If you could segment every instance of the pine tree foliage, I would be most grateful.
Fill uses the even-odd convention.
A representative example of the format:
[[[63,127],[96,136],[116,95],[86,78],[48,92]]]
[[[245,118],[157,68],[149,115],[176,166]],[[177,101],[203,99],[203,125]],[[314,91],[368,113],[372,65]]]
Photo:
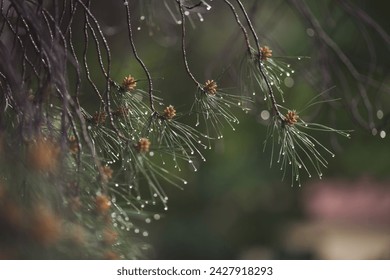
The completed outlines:
[[[244,2],[239,0],[226,0],[220,1],[228,10],[223,11],[236,23],[246,47],[241,64],[236,67],[241,70],[240,81],[235,90],[225,90],[216,76],[200,82],[193,72],[187,54],[187,34],[192,26],[205,21],[204,14],[216,12],[212,0],[166,0],[122,1],[123,16],[126,20],[129,53],[143,70],[143,77],[135,77],[132,72],[121,78],[112,74],[112,62],[119,59],[111,51],[100,19],[96,17],[92,0],[66,0],[44,1],[0,0],[1,17],[0,24],[0,101],[1,105],[0,124],[0,258],[91,258],[95,259],[140,258],[147,247],[136,235],[149,235],[139,227],[140,221],[159,217],[143,209],[156,204],[156,212],[167,208],[168,198],[163,187],[165,181],[181,189],[187,182],[175,172],[188,165],[197,171],[199,162],[206,161],[203,150],[212,148],[213,141],[223,137],[223,126],[234,128],[239,124],[237,109],[250,114],[252,108],[262,106],[271,113],[269,128],[265,148],[273,151],[271,162],[279,163],[284,177],[291,174],[291,183],[299,185],[301,173],[322,175],[321,167],[327,167],[327,157],[335,155],[312,135],[312,131],[330,132],[349,137],[349,133],[320,124],[305,122],[298,109],[282,106],[285,90],[282,80],[295,73],[288,58],[277,57],[271,46],[263,45]],[[165,104],[157,89],[149,67],[139,54],[133,35],[139,20],[132,17],[135,11],[141,11],[141,20],[151,34],[159,33],[159,11],[180,28],[183,69],[193,83],[186,91],[193,92],[193,102],[188,111],[180,111],[181,104]],[[197,120],[192,124],[182,120],[194,116]],[[324,101],[313,100],[309,106],[318,105]]]

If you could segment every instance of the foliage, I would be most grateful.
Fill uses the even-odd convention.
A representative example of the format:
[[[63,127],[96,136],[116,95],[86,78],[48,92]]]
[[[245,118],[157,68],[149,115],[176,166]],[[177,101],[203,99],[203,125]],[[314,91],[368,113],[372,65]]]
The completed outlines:
[[[243,36],[246,49],[242,57],[239,90],[224,89],[220,85],[217,77],[210,77],[204,82],[200,82],[192,71],[187,52],[188,21],[193,26],[196,20],[204,21],[203,13],[218,11],[211,1],[166,0],[162,1],[123,1],[122,7],[131,54],[143,71],[144,77],[135,77],[133,73],[127,73],[125,77],[117,77],[112,70],[112,61],[118,59],[111,51],[103,26],[104,21],[96,16],[90,0],[39,1],[1,0],[0,55],[2,62],[0,66],[1,105],[0,124],[0,226],[8,230],[1,233],[0,245],[5,258],[141,258],[146,245],[133,235],[138,233],[149,234],[137,226],[137,220],[151,220],[152,214],[149,206],[160,205],[167,209],[168,198],[162,185],[164,181],[180,188],[187,183],[174,169],[181,170],[182,163],[189,164],[196,171],[200,162],[207,161],[202,150],[211,149],[214,140],[222,139],[225,124],[233,129],[238,125],[237,109],[250,113],[260,108],[268,110],[271,115],[265,148],[271,147],[283,172],[282,177],[290,172],[292,184],[299,183],[302,169],[311,177],[312,169],[321,177],[321,168],[327,166],[326,154],[335,155],[312,135],[313,131],[330,132],[349,137],[349,133],[320,124],[304,122],[300,112],[281,105],[284,100],[284,78],[294,74],[288,58],[274,56],[275,51],[262,44],[247,9],[240,0],[231,1],[225,0],[215,6],[226,5]],[[158,32],[157,12],[162,7],[180,29],[183,69],[194,85],[182,90],[194,92],[192,105],[187,111],[180,105],[165,104],[155,87],[155,81],[149,68],[139,54],[133,31],[135,24],[133,14],[139,9],[148,13],[140,18],[147,23],[150,34]],[[326,103],[315,99],[306,107]],[[305,5],[296,5],[303,14],[308,12]]]

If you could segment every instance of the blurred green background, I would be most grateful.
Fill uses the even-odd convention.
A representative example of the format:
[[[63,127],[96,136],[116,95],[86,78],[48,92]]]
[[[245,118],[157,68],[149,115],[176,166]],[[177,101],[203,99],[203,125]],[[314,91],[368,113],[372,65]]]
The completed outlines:
[[[224,139],[213,143],[213,149],[205,153],[208,162],[200,163],[198,173],[185,168],[180,174],[189,181],[183,191],[169,185],[165,187],[169,197],[168,212],[158,207],[147,209],[163,218],[150,224],[141,224],[150,234],[145,240],[153,246],[146,257],[154,259],[225,259],[366,258],[390,258],[390,180],[389,175],[390,147],[386,133],[389,108],[389,38],[386,32],[390,32],[388,17],[389,4],[384,1],[350,1],[370,17],[382,29],[374,28],[360,13],[342,10],[342,1],[262,1],[252,8],[256,1],[244,0],[257,29],[262,44],[272,47],[274,56],[308,56],[312,58],[300,61],[292,59],[294,87],[285,87],[286,107],[298,109],[317,94],[327,91],[326,96],[342,100],[314,108],[305,117],[309,120],[335,127],[354,131],[350,140],[325,133],[316,135],[321,142],[336,152],[336,158],[327,157],[330,167],[324,171],[324,179],[302,177],[302,187],[290,187],[289,178],[281,181],[282,173],[277,165],[270,168],[270,149],[262,150],[267,128],[259,113],[266,108],[259,103],[248,116],[237,111],[241,121],[234,132],[227,127],[224,131]],[[180,47],[180,26],[176,24],[165,8],[154,1],[151,5],[134,5],[133,25],[138,28],[135,38],[139,53],[151,71],[159,96],[182,111],[188,110],[193,100],[195,89],[184,69]],[[212,10],[202,14],[204,21],[200,21],[196,14],[192,15],[194,26],[188,23],[187,45],[190,66],[198,80],[216,79],[221,87],[239,89],[240,62],[245,53],[245,43],[231,12],[222,1],[212,1]],[[123,13],[121,1],[112,4],[111,12],[105,8],[105,1],[96,1],[95,12],[107,25],[104,30],[108,36],[113,56],[113,75],[119,79],[131,73],[134,77],[144,77],[130,50],[123,18],[117,15]],[[374,117],[375,128],[362,126],[350,110],[355,104],[363,119],[369,119],[369,113],[359,95],[357,82],[334,52],[321,43],[307,18],[301,15],[292,3],[308,6],[327,34],[348,57],[361,75],[360,83],[366,88]],[[146,23],[153,18],[152,26]],[[324,66],[329,73],[325,77]],[[140,87],[147,86],[140,81]],[[139,19],[145,14],[146,20]]]

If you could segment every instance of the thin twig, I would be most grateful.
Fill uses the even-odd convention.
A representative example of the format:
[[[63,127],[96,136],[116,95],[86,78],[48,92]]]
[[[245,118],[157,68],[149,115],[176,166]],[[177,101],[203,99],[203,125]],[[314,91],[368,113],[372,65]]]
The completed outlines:
[[[131,21],[131,15],[127,0],[124,0],[124,4],[126,12],[128,29],[128,35],[129,39],[132,49],[132,51],[136,59],[143,69],[147,77],[149,89],[148,87],[149,102],[150,108],[152,111],[154,116],[158,112],[155,110],[154,103],[153,84],[152,80],[151,75],[145,64],[138,54],[133,38],[132,26]]]
[[[263,68],[262,62],[262,56],[259,39],[251,21],[245,8],[240,0],[236,0],[240,8],[246,19],[248,25],[255,40],[256,46],[256,48],[258,52],[258,57],[255,58],[258,59],[258,66],[260,73],[264,80],[268,90],[268,95],[271,101],[272,107],[274,111],[274,112],[280,121],[282,122],[284,121],[284,117],[280,111],[278,107],[279,106],[274,95],[273,91],[272,86]]]
[[[189,67],[186,50],[186,36],[185,15],[184,11],[183,6],[180,0],[176,0],[177,4],[178,4],[181,16],[182,36],[182,54],[185,67],[187,73],[196,85],[197,87],[202,88],[201,84],[198,82],[192,73]]]
[[[239,16],[236,11],[234,6],[227,0],[224,0],[225,2],[230,8],[235,17],[237,23],[240,27],[241,30],[244,35],[247,48],[247,49],[250,55],[251,53],[251,49],[249,37],[248,33],[246,29],[242,23],[241,22]]]

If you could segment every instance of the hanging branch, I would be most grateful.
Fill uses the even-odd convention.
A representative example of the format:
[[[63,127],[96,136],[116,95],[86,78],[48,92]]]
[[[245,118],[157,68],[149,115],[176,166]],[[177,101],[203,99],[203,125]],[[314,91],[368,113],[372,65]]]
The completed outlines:
[[[239,16],[236,11],[234,6],[228,0],[224,0],[227,5],[228,5],[235,17],[237,23],[242,31],[242,32],[244,35],[247,48],[248,53],[250,54],[252,53],[251,48],[248,32],[247,31],[243,24],[241,22]]]
[[[177,3],[180,11],[181,16],[182,36],[182,53],[183,59],[185,66],[186,71],[190,78],[191,78],[198,88],[202,88],[201,83],[198,82],[192,73],[189,67],[186,50],[186,24],[185,15],[184,11],[183,6],[180,0],[176,0]]]
[[[235,0],[238,4],[246,19],[248,25],[255,40],[256,46],[256,48],[258,52],[258,66],[260,73],[264,80],[266,84],[268,91],[268,95],[271,101],[272,107],[275,113],[279,120],[283,123],[285,119],[278,107],[280,107],[279,106],[275,98],[273,91],[272,86],[267,76],[264,71],[262,63],[262,54],[259,39],[251,21],[247,13],[245,8],[241,2],[240,0]]]
[[[138,54],[133,38],[132,26],[131,21],[131,15],[129,5],[127,0],[124,0],[124,4],[126,12],[127,23],[129,40],[132,48],[132,51],[136,59],[143,69],[147,77],[148,83],[148,88],[149,102],[150,108],[152,111],[152,115],[158,115],[158,113],[155,109],[154,104],[153,83],[152,80],[151,75],[145,64]]]
[[[343,51],[340,47],[325,31],[319,22],[310,9],[304,1],[296,0],[288,0],[293,6],[303,17],[307,19],[315,31],[319,35],[315,38],[319,38],[322,42],[324,44],[331,49],[342,63],[348,70],[357,83],[358,91],[360,95],[367,112],[368,118],[368,122],[363,120],[361,117],[357,118],[361,126],[365,127],[367,129],[373,129],[375,126],[373,116],[374,115],[372,105],[369,99],[368,95],[367,90],[360,80],[362,80],[362,76],[358,71],[355,66],[349,58]],[[357,108],[357,102],[355,102],[353,110],[355,115],[359,115],[360,114]],[[383,29],[379,29],[379,33],[386,41],[386,37],[382,36],[386,34],[382,34]],[[372,25],[373,23],[369,21],[368,24]]]
[[[89,7],[90,1],[87,2],[87,7],[81,0],[77,0],[78,4],[79,2],[90,19],[91,18],[94,23],[96,28],[103,43],[104,47],[107,57],[107,70],[105,70],[100,52],[99,42],[97,37],[94,32],[92,26],[91,28],[88,19],[87,22],[88,26],[89,26],[93,36],[95,42],[97,46],[99,61],[100,66],[104,74],[106,79],[105,98],[105,111],[109,115],[110,124],[118,136],[123,139],[126,140],[122,134],[115,125],[112,111],[111,106],[111,100],[110,96],[111,86],[111,53],[106,39],[102,31],[98,21],[95,17],[91,12]]]

